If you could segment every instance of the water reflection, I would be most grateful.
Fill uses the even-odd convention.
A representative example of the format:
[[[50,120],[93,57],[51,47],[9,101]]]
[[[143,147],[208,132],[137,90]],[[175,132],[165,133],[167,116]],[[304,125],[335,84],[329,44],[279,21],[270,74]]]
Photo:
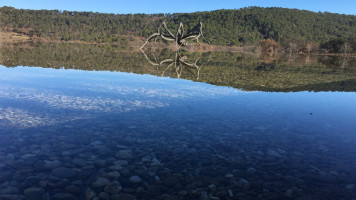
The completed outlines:
[[[98,113],[116,113],[136,111],[140,109],[152,109],[167,106],[172,102],[179,99],[181,100],[190,98],[238,93],[238,91],[223,89],[209,88],[210,93],[206,93],[207,87],[203,85],[198,85],[194,86],[187,84],[184,89],[178,88],[170,83],[169,79],[162,80],[160,84],[152,82],[153,78],[148,76],[120,74],[113,74],[109,72],[100,72],[70,71],[22,67],[17,67],[12,69],[0,67],[3,76],[0,77],[0,102],[2,102],[4,107],[0,107],[1,121],[4,127],[10,127],[25,128],[41,126],[47,126],[74,120],[92,118]],[[145,79],[146,86],[141,85],[142,79]],[[53,113],[54,110],[60,112],[57,114]],[[62,115],[64,110],[68,115]],[[137,80],[131,80],[134,76]],[[87,113],[82,116],[81,113]]]
[[[208,56],[207,60],[203,62],[200,61],[202,58],[200,56],[194,60],[189,59],[189,54],[185,53],[186,55],[179,49],[176,50],[175,53],[168,58],[161,61],[158,61],[155,55],[154,56],[154,51],[150,51],[151,56],[152,54],[153,59],[152,59],[148,56],[147,55],[144,50],[140,49],[145,57],[150,64],[157,67],[158,68],[156,68],[158,72],[160,71],[159,67],[163,67],[163,71],[161,72],[161,76],[165,76],[166,72],[171,68],[175,69],[176,75],[177,78],[181,78],[181,77],[183,70],[187,70],[188,71],[192,74],[196,74],[197,77],[196,80],[199,80],[201,67],[202,68],[204,65],[208,64],[212,56],[212,52],[209,52],[210,56]],[[201,62],[199,64],[198,61],[199,61]],[[192,72],[195,71],[196,73]]]
[[[12,67],[21,65],[26,66],[39,66],[49,68],[57,68],[91,70],[96,70],[130,72],[138,74],[149,74],[159,76],[169,76],[173,78],[181,78],[218,85],[228,86],[249,91],[280,91],[284,92],[297,91],[356,91],[355,76],[356,76],[355,57],[319,56],[289,55],[279,55],[279,58],[270,62],[265,62],[255,55],[245,55],[241,53],[214,52],[213,55],[207,52],[194,52],[196,53],[183,52],[182,56],[186,56],[190,60],[190,65],[194,68],[188,67],[176,68],[172,66],[165,71],[169,64],[152,66],[147,60],[146,56],[139,51],[132,50],[121,50],[114,46],[102,45],[67,44],[49,44],[38,43],[30,45],[15,45],[8,47],[2,49],[2,65]],[[156,49],[155,51],[145,52],[151,62],[161,61],[175,58],[175,52],[169,49]],[[210,62],[207,63],[199,70],[193,65],[198,58],[201,57],[198,61],[198,66],[209,60],[211,55]],[[153,52],[155,56],[150,55]]]

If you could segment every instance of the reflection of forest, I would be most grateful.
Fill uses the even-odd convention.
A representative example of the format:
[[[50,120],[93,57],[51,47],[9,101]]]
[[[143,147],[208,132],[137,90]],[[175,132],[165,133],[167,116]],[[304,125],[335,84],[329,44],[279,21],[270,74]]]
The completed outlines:
[[[263,91],[356,91],[356,59],[344,57],[310,56],[300,56],[296,55],[288,56],[281,56],[277,59],[272,61],[266,62],[261,61],[258,57],[242,55],[241,53],[234,53],[214,52],[210,61],[201,68],[199,81],[218,85],[229,86],[245,90],[252,91],[258,90]],[[161,76],[165,66],[152,66],[141,52],[133,52],[118,50],[117,46],[105,45],[100,45],[40,43],[34,44],[19,44],[3,47],[0,56],[1,57],[0,64],[8,67],[23,66],[38,66],[48,68],[58,68],[92,70],[105,70],[127,72],[131,72],[139,74],[149,74]],[[210,59],[211,53],[191,53],[183,52],[189,59],[194,60],[198,58],[200,63]],[[167,49],[159,49],[154,52],[155,60],[164,60],[171,57],[175,53]],[[197,75],[195,70],[183,69],[179,77],[182,78],[197,81]],[[176,70],[172,68],[167,70],[164,75],[177,78]]]

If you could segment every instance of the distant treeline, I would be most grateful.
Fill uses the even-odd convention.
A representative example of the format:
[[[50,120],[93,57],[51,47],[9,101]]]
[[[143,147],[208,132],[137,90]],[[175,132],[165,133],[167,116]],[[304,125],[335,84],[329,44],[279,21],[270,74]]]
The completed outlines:
[[[311,11],[282,8],[269,8],[251,7],[235,10],[221,10],[205,12],[167,14],[108,14],[89,12],[76,12],[53,10],[31,10],[17,9],[10,7],[1,7],[0,12],[0,25],[3,30],[9,30],[28,35],[60,40],[80,40],[90,42],[115,42],[124,44],[135,37],[122,37],[125,35],[146,37],[155,32],[160,23],[166,20],[169,28],[173,30],[177,29],[179,22],[183,22],[186,30],[195,26],[200,20],[203,24],[203,32],[206,38],[216,45],[246,45],[257,44],[264,39],[272,39],[280,44],[287,51],[299,51],[304,47],[312,47],[321,45],[325,52],[341,52],[346,49],[351,52],[356,52],[356,15],[345,15],[323,12],[316,13]]]

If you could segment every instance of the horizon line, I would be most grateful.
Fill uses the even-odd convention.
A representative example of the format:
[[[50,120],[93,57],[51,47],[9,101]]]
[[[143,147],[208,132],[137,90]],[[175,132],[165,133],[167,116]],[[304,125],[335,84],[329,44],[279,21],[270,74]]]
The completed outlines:
[[[170,15],[177,14],[186,14],[204,12],[212,12],[222,10],[238,10],[252,8],[267,8],[265,9],[272,8],[278,8],[292,10],[306,11],[316,13],[326,13],[343,15],[347,15],[356,16],[356,14],[349,14],[341,13],[326,11],[314,11],[305,9],[293,8],[281,7],[273,6],[269,7],[259,6],[250,6],[238,8],[227,8],[229,9],[223,8],[213,10],[195,11],[189,12],[185,12],[157,13],[146,13],[142,12],[132,13],[123,13],[103,12],[94,11],[82,10],[71,10],[51,9],[37,9],[21,8],[17,8],[13,6],[7,6],[5,5],[0,7],[1,8],[7,7],[9,8],[13,8],[19,10],[28,10],[39,11],[43,10],[52,11],[56,11],[65,12],[63,11],[72,12],[88,12],[106,14],[123,15],[127,15],[132,14],[130,15],[143,14],[147,15],[172,14]]]

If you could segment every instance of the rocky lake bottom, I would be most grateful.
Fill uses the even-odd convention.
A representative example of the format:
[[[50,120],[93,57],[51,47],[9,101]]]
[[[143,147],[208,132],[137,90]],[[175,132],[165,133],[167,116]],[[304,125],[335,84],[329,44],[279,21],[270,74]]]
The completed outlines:
[[[309,92],[285,93],[248,92],[226,87],[219,87],[190,81],[114,72],[92,72],[19,67],[11,69],[0,67],[6,76],[0,78],[0,200],[78,200],[117,200],[152,199],[173,200],[188,199],[211,200],[236,199],[240,200],[273,199],[323,200],[327,199],[352,200],[356,198],[356,103],[356,93],[330,92],[313,93]]]

